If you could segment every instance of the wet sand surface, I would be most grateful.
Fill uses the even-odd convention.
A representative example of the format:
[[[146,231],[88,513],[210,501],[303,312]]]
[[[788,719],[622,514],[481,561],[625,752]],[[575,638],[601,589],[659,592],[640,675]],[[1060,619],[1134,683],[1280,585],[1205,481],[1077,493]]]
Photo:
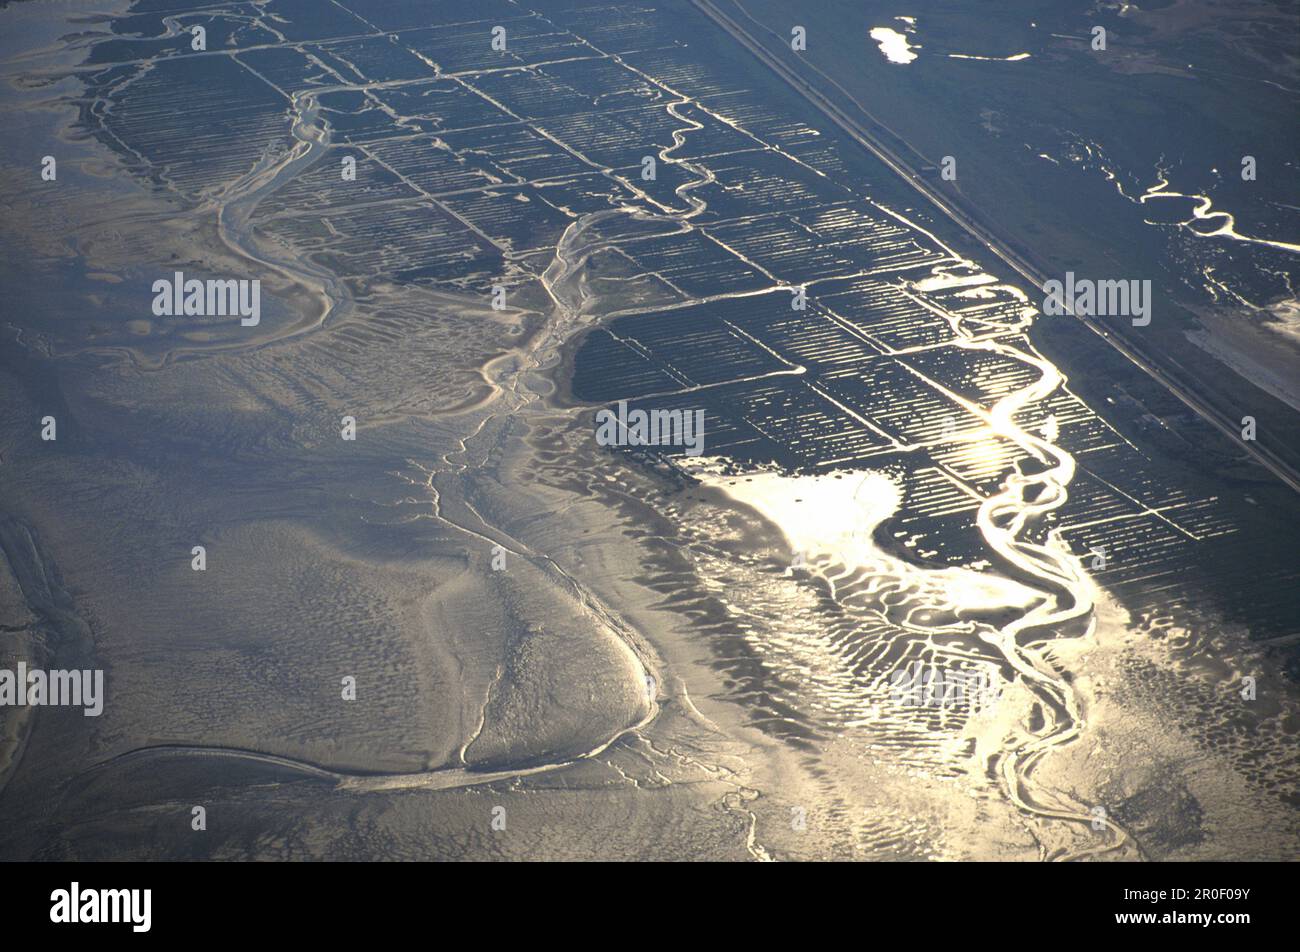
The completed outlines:
[[[38,4],[3,9],[5,111],[20,134],[7,146],[2,282],[9,289],[0,366],[3,660],[105,669],[109,694],[102,717],[53,708],[0,715],[0,854],[7,858],[794,859],[1293,858],[1298,844],[1295,681],[1296,501],[1253,469],[1233,480],[1194,468],[1133,424],[1141,380],[1116,399],[1080,395],[1065,361],[1042,356],[1036,301],[798,104],[685,8],[596,8],[581,4],[271,3],[183,10],[147,1],[84,20]],[[706,412],[705,454],[604,448],[595,441],[594,409],[616,401]],[[262,319],[153,316],[151,283],[174,273],[262,280]],[[1189,422],[1189,437],[1228,460],[1235,450]],[[57,183],[38,177],[44,154],[60,156]],[[207,52],[190,50],[190,27],[206,26]],[[44,415],[58,418],[57,441],[39,439]],[[946,692],[905,690],[916,672]],[[192,546],[206,547],[206,571],[191,570]]]

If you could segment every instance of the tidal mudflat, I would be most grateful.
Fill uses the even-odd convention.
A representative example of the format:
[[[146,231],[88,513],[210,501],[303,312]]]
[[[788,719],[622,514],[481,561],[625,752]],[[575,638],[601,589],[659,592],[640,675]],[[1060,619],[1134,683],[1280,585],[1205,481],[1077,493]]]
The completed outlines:
[[[140,0],[90,18],[37,2],[0,9],[8,143],[1,279],[9,295],[0,370],[4,659],[105,670],[103,714],[49,709],[0,714],[0,854],[7,858],[826,859],[1293,858],[1297,848],[1296,497],[1190,412],[1168,433],[1174,398],[1068,318],[1043,316],[1040,296],[689,5],[274,0],[196,5]],[[598,412],[621,404],[634,412],[703,415],[703,447],[599,441]],[[258,281],[258,320],[174,286],[171,313],[156,313],[154,282]]]

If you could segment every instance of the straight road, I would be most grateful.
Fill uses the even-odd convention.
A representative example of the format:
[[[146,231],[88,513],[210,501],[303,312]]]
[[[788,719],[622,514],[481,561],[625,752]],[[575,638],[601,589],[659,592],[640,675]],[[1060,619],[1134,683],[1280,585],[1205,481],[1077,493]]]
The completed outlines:
[[[981,225],[950,198],[937,191],[893,149],[883,142],[866,127],[828,98],[709,0],[691,0],[694,5],[851,137],[883,162],[949,218],[1036,288],[1042,289],[1048,278],[1041,270]],[[1240,424],[1228,417],[1144,356],[1133,344],[1084,315],[1074,314],[1071,302],[1065,302],[1065,309],[1141,370],[1164,386],[1195,413],[1239,445],[1257,461],[1293,490],[1300,494],[1300,472],[1258,442],[1241,440]],[[905,141],[868,114],[868,119],[900,142]]]

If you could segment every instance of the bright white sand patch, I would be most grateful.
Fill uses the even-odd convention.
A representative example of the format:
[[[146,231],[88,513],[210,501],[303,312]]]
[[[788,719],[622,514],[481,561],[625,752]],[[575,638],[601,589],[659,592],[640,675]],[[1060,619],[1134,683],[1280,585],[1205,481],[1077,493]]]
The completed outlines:
[[[684,467],[705,484],[718,487],[736,501],[749,506],[782,531],[794,553],[801,553],[809,564],[850,571],[863,570],[893,589],[917,608],[950,608],[979,609],[1014,607],[1024,609],[1042,597],[1039,592],[999,575],[961,567],[931,568],[914,565],[879,549],[874,540],[875,529],[899,509],[903,501],[903,487],[886,473],[861,470],[812,475],[789,475],[770,469],[735,475],[722,474],[718,458],[701,457],[682,461]]]
[[[905,34],[886,27],[876,27],[870,30],[869,36],[878,43],[881,51],[891,63],[900,64],[908,64],[917,59],[917,55],[913,50],[920,47],[912,47],[909,43]]]

